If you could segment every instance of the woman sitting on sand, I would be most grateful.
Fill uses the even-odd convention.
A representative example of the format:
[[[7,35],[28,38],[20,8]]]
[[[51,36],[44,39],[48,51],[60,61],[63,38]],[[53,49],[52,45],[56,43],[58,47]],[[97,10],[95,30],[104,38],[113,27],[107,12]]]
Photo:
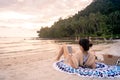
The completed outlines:
[[[62,46],[56,59],[57,60],[59,60],[62,55],[64,56],[65,62],[67,64],[73,67],[74,68],[78,68],[80,66],[84,66],[82,67],[86,66],[92,68],[96,68],[95,62],[95,58],[94,54],[89,52],[89,48],[93,46],[92,45],[89,41],[88,39],[80,39],[79,42],[80,50],[76,51],[75,52],[75,48],[74,50],[71,46],[66,46],[65,44],[63,45]]]

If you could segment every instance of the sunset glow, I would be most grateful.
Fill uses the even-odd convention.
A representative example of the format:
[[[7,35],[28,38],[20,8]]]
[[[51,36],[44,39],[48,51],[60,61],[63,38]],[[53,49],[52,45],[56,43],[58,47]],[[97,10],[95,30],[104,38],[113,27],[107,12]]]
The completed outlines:
[[[4,12],[0,13],[0,18],[5,19],[24,19],[24,20],[32,18],[34,16],[28,15],[26,15],[24,14],[11,11],[7,11],[9,12]]]
[[[68,17],[73,15],[79,11],[83,9],[93,1],[91,0],[59,0],[0,0],[0,30],[2,30],[2,32],[1,33],[6,33],[6,35],[6,36],[8,35],[9,37],[9,32],[14,33],[16,33],[13,31],[18,29],[21,30],[21,36],[26,36],[22,34],[25,34],[26,32],[22,33],[24,32],[22,30],[24,29],[29,32],[32,31],[34,31],[32,35],[30,32],[31,36],[35,36],[37,30],[38,30],[42,27],[47,26],[49,27],[54,24],[55,21],[58,21],[59,18],[68,18]],[[7,34],[6,32],[5,32],[7,28],[8,30]],[[14,36],[18,36],[16,35],[11,35]],[[10,31],[11,29],[12,31]]]

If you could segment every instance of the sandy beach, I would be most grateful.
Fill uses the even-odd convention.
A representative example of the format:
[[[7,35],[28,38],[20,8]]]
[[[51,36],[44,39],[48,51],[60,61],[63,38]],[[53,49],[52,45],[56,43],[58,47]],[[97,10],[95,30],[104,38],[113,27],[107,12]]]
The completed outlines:
[[[71,75],[64,73],[58,71],[53,68],[53,64],[59,48],[59,45],[55,45],[53,46],[57,49],[55,49],[52,51],[48,53],[44,52],[46,53],[41,52],[33,53],[22,54],[20,55],[19,53],[19,55],[15,53],[7,54],[0,54],[0,80],[111,80],[109,79],[103,79],[82,77],[75,75]],[[120,52],[120,47],[116,47],[119,46],[120,46],[120,41],[116,41],[118,42],[108,44],[106,43],[102,44],[94,45],[92,49],[95,50],[96,54],[99,56],[103,53],[107,53],[112,54],[119,56],[120,56],[120,54],[116,54]],[[71,45],[74,46],[77,48],[79,47],[76,45]],[[111,52],[109,53],[108,50],[110,50],[111,48]],[[113,80],[120,80],[118,79],[110,79]]]

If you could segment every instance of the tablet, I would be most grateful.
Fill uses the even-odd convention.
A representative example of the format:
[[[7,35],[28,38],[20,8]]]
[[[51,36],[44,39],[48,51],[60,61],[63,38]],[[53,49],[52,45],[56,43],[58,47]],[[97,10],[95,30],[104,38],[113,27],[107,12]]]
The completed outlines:
[[[69,53],[72,54],[72,47],[71,46],[67,46],[68,50]]]

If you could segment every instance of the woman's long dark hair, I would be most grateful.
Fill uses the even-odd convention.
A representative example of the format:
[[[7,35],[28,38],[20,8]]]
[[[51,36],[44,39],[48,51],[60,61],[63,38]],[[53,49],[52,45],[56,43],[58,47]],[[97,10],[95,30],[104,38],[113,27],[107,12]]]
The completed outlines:
[[[92,48],[92,45],[88,39],[80,39],[79,41],[79,45],[81,45],[85,51],[88,51],[91,46]]]

